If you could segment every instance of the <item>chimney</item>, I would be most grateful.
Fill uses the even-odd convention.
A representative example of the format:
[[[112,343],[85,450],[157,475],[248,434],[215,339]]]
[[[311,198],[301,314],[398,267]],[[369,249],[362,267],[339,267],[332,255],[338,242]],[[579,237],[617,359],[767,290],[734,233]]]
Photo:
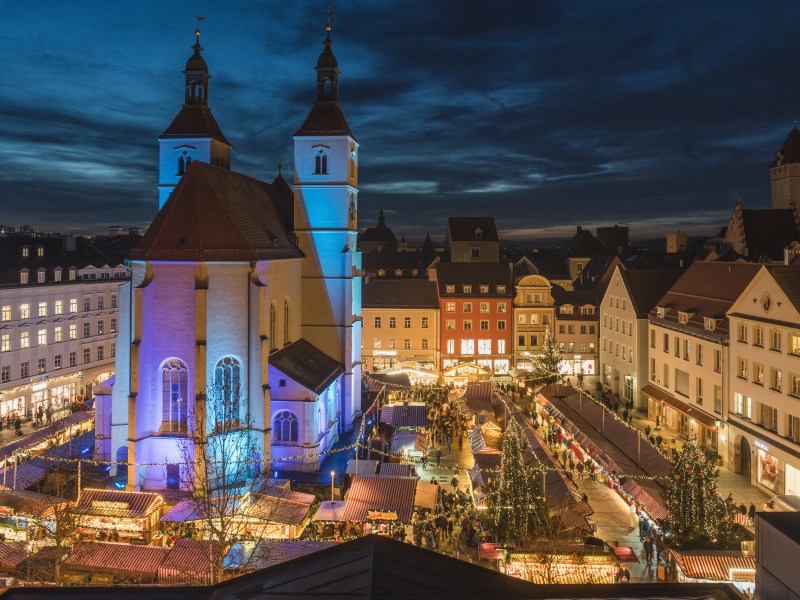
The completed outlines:
[[[123,229],[122,227],[118,225],[113,225],[115,226],[109,226],[109,235],[113,236],[117,235],[121,235],[123,233]]]

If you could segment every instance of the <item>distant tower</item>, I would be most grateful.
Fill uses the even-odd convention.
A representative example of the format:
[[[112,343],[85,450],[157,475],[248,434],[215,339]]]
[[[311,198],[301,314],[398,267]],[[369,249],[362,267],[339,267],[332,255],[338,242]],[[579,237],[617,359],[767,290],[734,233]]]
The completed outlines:
[[[361,253],[357,250],[358,164],[358,144],[351,132],[338,101],[338,65],[331,48],[329,11],[323,50],[319,56],[316,68],[316,102],[294,137],[295,197],[294,224],[299,246],[306,256],[318,258],[304,260],[302,269],[303,287],[302,329],[304,337],[328,355],[342,361],[345,370],[343,395],[339,400],[343,417],[341,426],[348,431],[360,408],[361,347]]]
[[[800,132],[795,125],[790,132],[773,162],[770,169],[771,177],[771,208],[791,208],[790,203],[800,204]]]
[[[200,28],[195,30],[196,42],[193,48],[194,52],[187,62],[184,72],[185,78],[185,102],[180,111],[169,126],[159,138],[159,209],[164,205],[173,189],[192,161],[198,160],[229,169],[231,146],[223,134],[208,106],[209,76],[207,65],[201,54],[203,49],[200,43]]]

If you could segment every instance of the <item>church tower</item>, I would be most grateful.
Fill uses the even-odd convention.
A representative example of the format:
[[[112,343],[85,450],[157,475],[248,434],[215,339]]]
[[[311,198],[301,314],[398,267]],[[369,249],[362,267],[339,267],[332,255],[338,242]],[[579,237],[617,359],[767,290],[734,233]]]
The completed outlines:
[[[169,126],[159,138],[159,209],[164,205],[175,186],[193,160],[198,160],[229,169],[231,146],[223,134],[208,105],[209,82],[210,78],[207,65],[201,53],[203,49],[200,43],[200,28],[195,30],[196,42],[192,48],[194,52],[187,62],[184,72],[185,78],[185,102],[180,111]]]
[[[316,101],[302,125],[294,135],[294,224],[299,246],[306,256],[302,269],[302,324],[303,336],[328,355],[342,362],[345,370],[343,392],[339,400],[343,417],[341,425],[343,430],[351,430],[354,417],[360,412],[361,350],[361,254],[357,250],[358,162],[358,143],[351,132],[338,101],[338,63],[333,53],[329,12],[323,51],[319,56],[316,68]]]
[[[771,177],[771,205],[773,209],[778,208],[787,209],[791,208],[791,202],[800,207],[800,132],[795,125],[790,132],[773,162],[770,169]]]

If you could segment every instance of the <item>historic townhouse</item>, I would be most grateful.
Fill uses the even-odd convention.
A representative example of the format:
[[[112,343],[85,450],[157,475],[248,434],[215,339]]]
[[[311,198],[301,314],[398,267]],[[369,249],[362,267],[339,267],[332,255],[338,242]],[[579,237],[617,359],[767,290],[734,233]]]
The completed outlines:
[[[728,426],[728,455],[731,459],[731,467],[772,494],[800,495],[800,267],[767,264],[761,268],[728,312],[731,332],[730,351]]]
[[[648,314],[655,304],[673,284],[681,273],[677,270],[628,270],[618,265],[614,270],[610,284],[607,288],[600,305],[600,370],[602,383],[625,401],[633,400],[637,408],[647,409],[647,402],[639,393],[640,387],[647,383],[648,355]]]
[[[513,314],[514,332],[512,337],[514,344],[514,367],[519,375],[523,375],[525,371],[532,371],[534,357],[540,354],[546,331],[549,329],[552,335],[555,319],[553,300],[551,292],[552,286],[546,278],[540,275],[527,275],[519,278],[516,284],[513,306]]]
[[[561,372],[566,375],[576,375],[581,374],[591,376],[597,374],[598,315],[597,291],[591,290],[564,291],[561,287],[554,287],[552,291],[555,305],[555,339],[562,354]]]
[[[435,282],[425,280],[409,280],[377,279],[365,285],[362,297],[363,330],[362,339],[362,350],[363,368],[368,371],[375,372],[394,367],[402,363],[407,367],[424,369],[438,374],[439,366],[439,301]]]
[[[652,418],[659,418],[661,425],[677,431],[684,437],[696,436],[700,444],[719,449],[723,444],[724,399],[729,395],[727,391],[729,328],[727,313],[761,267],[756,264],[697,261],[693,263],[651,310],[649,317],[649,381],[640,391],[646,396],[648,415]]]
[[[29,416],[39,409],[66,407],[71,402],[90,393],[92,385],[110,376],[114,371],[115,338],[118,327],[119,285],[129,278],[128,269],[122,264],[115,263],[83,238],[14,236],[0,238],[0,395],[0,416],[12,415]]]

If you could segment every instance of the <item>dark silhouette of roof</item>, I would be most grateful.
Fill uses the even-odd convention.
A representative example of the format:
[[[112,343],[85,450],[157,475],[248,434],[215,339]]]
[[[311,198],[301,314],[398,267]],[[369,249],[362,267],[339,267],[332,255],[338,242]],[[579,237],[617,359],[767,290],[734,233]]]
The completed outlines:
[[[800,268],[795,265],[790,266],[786,265],[766,265],[766,267],[796,310],[800,311]]]
[[[760,511],[756,513],[757,519],[761,519],[792,540],[797,544],[800,544],[800,513],[794,511],[780,512],[778,511],[774,512]]]
[[[637,317],[646,318],[648,314],[681,275],[682,271],[678,269],[660,270],[630,270],[620,269],[621,276],[628,290],[634,310],[636,311]]]
[[[210,260],[235,261],[292,258],[301,258],[304,254],[294,245],[294,234],[285,223],[279,191],[269,184],[226,169],[198,161],[193,161],[156,217],[139,244],[131,253],[131,259],[148,260],[184,260],[189,261]]]
[[[269,363],[293,380],[318,394],[324,391],[344,370],[342,364],[324,353],[302,338],[269,355]]]
[[[580,306],[591,305],[595,307],[599,305],[597,291],[593,289],[587,290],[576,290],[568,291],[558,285],[552,285],[551,292],[555,306],[569,305],[576,306]],[[591,315],[582,315],[578,312],[562,316],[557,312],[557,318],[563,318],[569,320],[598,320],[598,313]]]
[[[296,136],[341,136],[345,135],[353,137],[352,133],[341,108],[338,102],[316,102],[299,129],[295,133]]]
[[[439,305],[436,284],[430,281],[422,279],[376,279],[364,286],[362,294],[362,307],[369,308],[438,308]]]
[[[429,233],[426,233],[426,236],[420,251],[421,256],[423,260],[429,263],[436,257],[436,250],[434,246],[430,237]]]
[[[578,226],[576,234],[566,245],[563,250],[563,255],[567,257],[579,258],[584,257],[591,257],[597,255],[601,255],[614,254],[604,245],[588,230]]]
[[[747,250],[750,259],[757,259],[761,257],[768,257],[774,260],[783,260],[783,249],[791,242],[800,239],[800,233],[796,224],[794,214],[791,209],[743,209],[741,212]]]
[[[790,131],[788,135],[772,163],[771,168],[788,164],[800,163],[800,132],[795,126]]]
[[[530,255],[530,259],[537,269],[539,274],[552,281],[571,280],[570,274],[565,260],[557,251],[543,250]]]
[[[492,297],[513,295],[513,284],[509,265],[502,263],[441,263],[436,267],[439,292],[439,296],[458,297],[477,297],[481,296]],[[489,293],[481,293],[480,285],[489,285]],[[472,292],[463,292],[464,284],[472,286]],[[455,285],[455,292],[447,293],[447,285]],[[497,285],[506,285],[505,292],[497,292]]]
[[[496,227],[495,221],[493,217],[450,217],[448,220],[448,233],[450,241],[499,241],[498,233]],[[479,229],[481,233],[476,233]]]
[[[196,138],[204,138],[208,137],[230,145],[222,132],[209,107],[201,104],[188,104],[183,106],[166,130],[161,134],[160,138],[179,138],[183,137]]]
[[[30,269],[29,286],[42,285],[37,283],[36,272],[41,268],[47,269],[46,282],[49,285],[54,283],[53,270],[59,266],[63,269],[62,282],[69,285],[68,272],[69,267],[83,268],[89,266],[102,267],[106,265],[114,267],[122,263],[121,259],[112,258],[100,250],[88,239],[81,237],[74,238],[75,250],[66,250],[66,240],[59,237],[40,237],[10,236],[0,238],[0,284],[20,284],[20,271],[24,268]],[[27,257],[23,257],[22,250],[26,245],[29,249]],[[43,256],[38,256],[38,247],[43,248]]]
[[[359,236],[360,241],[365,242],[387,243],[394,247],[396,246],[397,240],[390,228],[386,226],[384,214],[382,208],[379,215],[378,224],[376,227],[371,227],[364,230]]]

